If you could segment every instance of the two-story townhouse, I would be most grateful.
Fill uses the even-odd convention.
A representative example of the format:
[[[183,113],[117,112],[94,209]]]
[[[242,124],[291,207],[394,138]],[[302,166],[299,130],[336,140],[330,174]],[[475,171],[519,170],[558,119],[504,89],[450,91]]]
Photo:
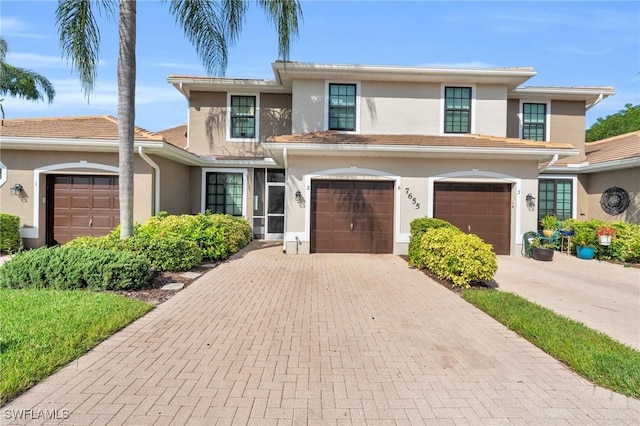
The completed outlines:
[[[540,173],[552,165],[584,160],[585,111],[615,91],[609,87],[520,87],[537,73],[531,68],[504,68],[476,69],[318,64],[276,61],[273,65],[275,80],[257,80],[172,76],[168,79],[189,101],[187,150],[221,160],[274,161],[274,166],[201,169],[199,183],[191,190],[203,209],[235,213],[213,200],[230,200],[229,187],[246,188],[245,194],[236,189],[232,208],[251,219],[257,237],[283,238],[287,253],[332,252],[406,252],[412,219],[425,216],[441,217],[493,244],[499,255],[517,252],[524,231],[536,229],[539,215],[550,211],[570,217],[576,215],[577,176],[540,175],[541,193],[538,189]]]
[[[497,254],[519,253],[523,232],[536,229],[539,216],[547,211],[578,218],[577,195],[584,190],[579,177],[570,166],[583,162],[585,111],[615,92],[609,87],[520,87],[537,74],[533,68],[438,68],[274,62],[272,80],[221,78],[173,75],[167,79],[188,101],[187,125],[156,133],[136,129],[135,220],[140,222],[163,209],[172,214],[212,211],[247,217],[257,238],[282,240],[287,253],[335,252],[406,253],[412,218],[431,216],[445,219],[493,244]],[[0,136],[2,151],[0,182],[2,211],[21,215],[25,245],[32,247],[64,241],[77,235],[102,233],[94,225],[102,220],[117,224],[117,128],[113,117],[73,117],[60,119],[7,120]],[[22,191],[8,194],[19,183]]]

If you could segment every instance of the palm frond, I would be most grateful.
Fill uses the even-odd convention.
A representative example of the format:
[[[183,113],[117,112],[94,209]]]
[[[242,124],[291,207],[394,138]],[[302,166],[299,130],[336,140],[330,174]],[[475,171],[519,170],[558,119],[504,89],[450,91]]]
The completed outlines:
[[[113,0],[94,1],[90,0],[59,0],[56,12],[56,23],[58,28],[60,44],[63,56],[72,66],[79,75],[82,88],[87,97],[94,89],[97,76],[97,70],[99,58],[100,32],[93,11],[94,6],[112,17],[115,6]]]
[[[299,0],[258,0],[259,5],[264,9],[267,14],[268,19],[275,23],[277,29],[279,41],[279,58],[285,60],[289,60],[290,46],[292,41],[298,34],[298,22],[303,20],[302,9]]]
[[[8,50],[8,46],[6,41],[5,39],[0,37],[0,61],[4,61],[6,59],[6,55]]]
[[[219,75],[224,75],[227,64],[228,52],[229,28],[234,26],[238,30],[243,13],[244,7],[233,9],[234,19],[236,23],[232,24],[220,19],[224,6],[214,1],[206,0],[171,0],[169,8],[177,23],[183,30],[188,40],[194,45],[197,54],[208,74]],[[237,0],[230,3],[242,3]]]
[[[0,95],[8,95],[35,101],[44,99],[45,95],[49,103],[52,103],[55,96],[55,91],[53,85],[44,76],[29,70],[23,68],[15,67],[4,62],[0,62]]]

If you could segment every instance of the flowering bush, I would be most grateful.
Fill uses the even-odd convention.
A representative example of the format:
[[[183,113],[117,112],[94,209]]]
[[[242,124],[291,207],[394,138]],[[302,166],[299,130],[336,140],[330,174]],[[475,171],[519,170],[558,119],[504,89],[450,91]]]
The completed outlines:
[[[598,237],[603,236],[615,236],[615,232],[616,232],[614,228],[608,225],[601,225],[596,228],[596,233]]]

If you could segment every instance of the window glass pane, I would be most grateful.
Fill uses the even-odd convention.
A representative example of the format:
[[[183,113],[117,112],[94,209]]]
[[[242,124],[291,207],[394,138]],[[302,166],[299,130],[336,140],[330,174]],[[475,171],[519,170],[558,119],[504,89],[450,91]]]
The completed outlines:
[[[471,130],[471,88],[465,87],[445,87],[445,120],[444,131],[447,133],[469,133]]]
[[[269,201],[268,210],[268,214],[284,214],[284,206],[285,186],[269,186],[268,189]]]
[[[253,206],[254,212],[254,216],[264,216],[265,186],[265,168],[255,168],[254,171],[254,182],[253,186],[254,200]]]
[[[230,130],[232,138],[255,138],[255,119],[256,109],[255,111],[256,100],[256,96],[231,96],[231,128]]]
[[[329,130],[346,130],[351,131],[355,130],[356,98],[356,84],[329,84],[329,91],[330,95],[329,102]]]
[[[208,186],[207,190],[206,209],[214,213],[220,213],[238,216],[242,216],[242,199],[243,185],[241,173],[229,173],[213,172],[207,174],[207,179]]]
[[[285,171],[282,169],[268,169],[267,172],[267,181],[270,182],[281,182],[281,183],[285,182]]]
[[[268,217],[268,228],[267,232],[270,233],[283,233],[284,231],[284,216],[272,216]]]

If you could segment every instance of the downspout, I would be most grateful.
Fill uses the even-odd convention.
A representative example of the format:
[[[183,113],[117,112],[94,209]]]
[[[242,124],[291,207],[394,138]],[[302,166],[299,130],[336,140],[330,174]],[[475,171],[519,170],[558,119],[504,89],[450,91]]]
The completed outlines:
[[[604,96],[601,92],[598,96],[598,98],[591,104],[585,107],[585,112],[588,111],[595,106],[604,99]]]
[[[181,81],[180,86],[180,90],[186,98],[188,106],[187,107],[187,136],[186,134],[187,139],[186,146],[183,148],[188,151],[190,146],[190,124],[189,103],[189,98],[184,91],[183,87],[183,83]]]
[[[287,231],[286,233],[287,227],[287,223],[288,209],[286,208],[287,202],[285,202],[285,212],[284,225],[285,229],[283,241],[283,253],[286,253],[287,237],[286,239]],[[285,186],[288,182],[288,165],[287,152],[287,148],[283,148],[283,160],[285,172]],[[296,248],[297,250],[297,246],[296,244]]]
[[[151,159],[147,155],[144,151],[144,146],[139,146],[138,152],[141,158],[151,166],[154,170],[155,179],[154,186],[154,206],[153,215],[157,215],[160,210],[160,169],[158,165]]]
[[[543,172],[546,170],[558,161],[558,154],[554,154],[550,162],[545,165],[539,167],[539,173]]]

